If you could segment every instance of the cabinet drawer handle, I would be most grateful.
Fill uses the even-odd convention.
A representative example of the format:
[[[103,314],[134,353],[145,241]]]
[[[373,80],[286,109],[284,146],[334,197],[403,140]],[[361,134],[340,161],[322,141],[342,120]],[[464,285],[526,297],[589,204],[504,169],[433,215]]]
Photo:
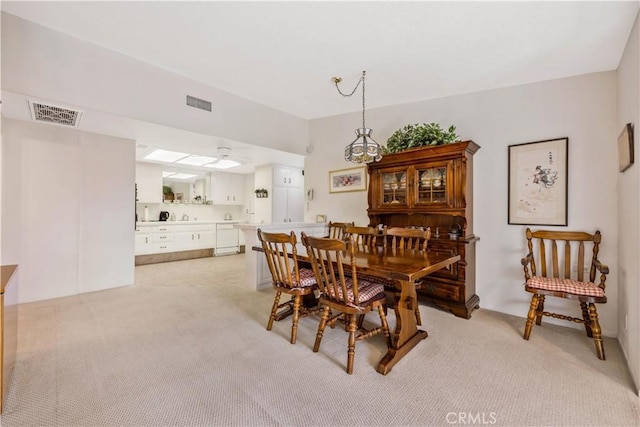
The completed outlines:
[[[162,231],[166,231],[168,229],[164,228],[161,228],[158,230]]]
[[[158,238],[162,239],[166,239],[167,236],[161,236]]]
[[[197,236],[198,234],[198,239],[200,239],[200,234],[198,232]]]
[[[193,233],[192,235],[192,240],[196,239],[195,238],[195,236]]]
[[[145,243],[148,243],[148,237],[145,237]]]

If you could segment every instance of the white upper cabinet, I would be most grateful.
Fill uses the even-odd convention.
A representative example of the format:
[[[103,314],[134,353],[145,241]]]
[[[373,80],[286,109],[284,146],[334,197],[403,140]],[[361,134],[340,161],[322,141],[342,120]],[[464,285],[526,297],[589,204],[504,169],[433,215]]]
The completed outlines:
[[[273,184],[272,207],[272,222],[276,223],[281,222],[299,222],[303,221],[304,215],[304,182],[301,168],[277,165],[273,169]]]
[[[137,162],[136,167],[137,203],[162,203],[163,199],[162,186],[163,188],[162,167],[155,164]]]
[[[302,169],[294,167],[284,166],[279,165],[274,167],[273,173],[274,179],[273,185],[276,186],[293,187],[297,188],[302,187],[303,180]]]
[[[244,175],[231,173],[217,172],[211,174],[211,198],[214,204],[223,205],[244,205],[244,200],[243,194],[244,190]]]

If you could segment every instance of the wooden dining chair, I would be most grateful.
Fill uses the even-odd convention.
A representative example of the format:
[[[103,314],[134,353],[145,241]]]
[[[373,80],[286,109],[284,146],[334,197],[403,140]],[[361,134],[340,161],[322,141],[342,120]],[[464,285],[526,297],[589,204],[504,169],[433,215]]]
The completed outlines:
[[[297,334],[299,318],[318,311],[318,307],[305,307],[303,303],[303,297],[314,293],[318,288],[313,270],[299,267],[298,263],[296,246],[297,242],[296,236],[293,230],[290,234],[282,233],[267,233],[258,228],[257,233],[263,249],[272,278],[272,285],[276,293],[266,330],[271,330],[278,311],[287,305],[292,311],[292,325],[290,342],[295,345]],[[291,300],[280,304],[280,300],[282,293],[291,295]]]
[[[429,240],[431,236],[431,232],[430,228],[423,230],[419,228],[410,228],[396,227],[388,228],[384,227],[383,232],[384,238],[383,243],[384,249],[389,247],[403,250],[408,249],[423,250],[427,250]]]
[[[353,237],[354,242],[356,251],[361,251],[370,250],[376,246],[377,240],[378,232],[376,228],[372,227],[354,226],[347,226],[345,230],[345,238]]]
[[[383,230],[383,245],[385,249],[392,248],[399,251],[408,250],[415,250],[426,251],[428,247],[428,242],[431,237],[431,229],[427,228],[423,230],[419,228],[413,228],[393,227],[389,228],[385,227]],[[419,304],[416,303],[414,311],[417,324],[422,326],[421,315],[419,309]],[[421,280],[415,283],[416,288],[421,288]],[[389,289],[387,282],[382,283]]]
[[[584,324],[587,336],[594,338],[597,357],[602,360],[606,360],[596,306],[595,303],[606,303],[605,288],[606,276],[609,272],[609,268],[598,260],[599,246],[601,242],[601,234],[599,230],[592,234],[579,231],[553,231],[541,230],[533,231],[527,227],[526,232],[528,252],[521,262],[524,269],[525,282],[524,287],[526,291],[533,293],[523,335],[524,340],[528,340],[535,320],[536,325],[541,325],[542,315]],[[571,299],[579,301],[583,318],[578,318],[544,311],[544,303],[547,296]],[[584,264],[588,252],[592,253],[590,263]]]
[[[300,237],[307,250],[320,291],[320,304],[323,308],[322,316],[317,333],[313,351],[318,352],[326,325],[339,316],[345,315],[348,319],[347,330],[349,334],[348,342],[347,373],[352,375],[355,352],[355,342],[383,333],[386,338],[387,346],[391,347],[391,339],[388,324],[385,313],[385,306],[386,296],[382,285],[358,279],[357,270],[354,260],[355,250],[355,245],[353,237],[349,237],[347,241],[328,238],[317,238],[308,236],[303,232]],[[370,330],[365,330],[360,326],[357,318],[375,309],[378,311],[381,326]],[[351,271],[350,277],[345,274],[346,269]]]
[[[345,233],[346,228],[350,226],[354,226],[354,222],[332,222],[330,221],[328,225],[328,233],[327,237],[331,238],[344,239]]]

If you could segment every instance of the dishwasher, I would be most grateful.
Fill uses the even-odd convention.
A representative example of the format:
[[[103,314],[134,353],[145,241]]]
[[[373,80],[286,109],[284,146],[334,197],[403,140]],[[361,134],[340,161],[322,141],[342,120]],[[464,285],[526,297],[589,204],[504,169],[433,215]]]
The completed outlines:
[[[239,230],[235,226],[236,223],[218,223],[216,226],[216,240],[215,255],[225,255],[236,254],[240,252],[239,243]]]

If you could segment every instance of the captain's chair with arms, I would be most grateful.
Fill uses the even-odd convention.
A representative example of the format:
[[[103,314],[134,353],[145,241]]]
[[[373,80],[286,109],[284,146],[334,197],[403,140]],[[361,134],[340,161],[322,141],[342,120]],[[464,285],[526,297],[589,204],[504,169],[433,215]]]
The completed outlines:
[[[525,340],[529,339],[534,321],[539,326],[543,315],[584,324],[588,336],[593,338],[598,359],[606,360],[597,312],[595,303],[606,303],[605,288],[606,276],[609,272],[609,268],[598,260],[599,247],[601,240],[600,230],[590,234],[586,232],[533,230],[526,228],[528,254],[520,261],[524,268],[525,290],[533,294],[523,336]],[[578,300],[581,308],[582,319],[544,311],[545,296]],[[591,247],[591,263],[585,265],[586,247]],[[584,277],[585,268],[588,268],[589,274],[588,278]]]

